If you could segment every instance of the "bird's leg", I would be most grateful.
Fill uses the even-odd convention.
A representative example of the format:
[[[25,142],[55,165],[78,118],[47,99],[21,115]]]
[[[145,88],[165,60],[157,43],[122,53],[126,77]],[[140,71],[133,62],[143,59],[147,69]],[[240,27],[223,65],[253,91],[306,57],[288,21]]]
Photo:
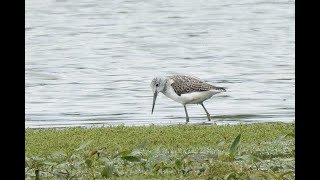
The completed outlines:
[[[183,105],[185,110],[186,118],[186,125],[189,121],[189,119],[186,107],[186,105]]]
[[[207,115],[208,121],[211,121],[210,115],[203,104],[202,102],[201,104],[205,111]]]

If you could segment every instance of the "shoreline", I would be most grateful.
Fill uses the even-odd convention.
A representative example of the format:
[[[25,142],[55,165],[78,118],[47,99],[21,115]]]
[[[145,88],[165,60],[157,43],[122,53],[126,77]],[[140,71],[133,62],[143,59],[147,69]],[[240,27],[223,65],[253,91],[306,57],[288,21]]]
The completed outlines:
[[[294,137],[295,123],[273,122],[275,123],[262,123],[227,125],[201,125],[197,124],[160,126],[156,125],[150,126],[116,126],[100,128],[88,128],[76,127],[60,129],[26,129],[25,133],[26,159],[26,177],[35,177],[37,173],[41,177],[54,179],[58,177],[57,173],[73,173],[74,177],[80,177],[101,179],[105,177],[110,177],[124,179],[177,179],[186,178],[190,179],[223,178],[230,176],[242,179],[249,177],[259,178],[263,177],[276,178],[285,177],[289,179],[294,179],[295,161],[295,142]]]
[[[215,122],[206,122],[196,123],[192,123],[184,124],[186,123],[172,124],[156,124],[136,125],[132,125],[118,124],[114,124],[108,125],[102,124],[98,126],[94,125],[89,126],[87,125],[72,126],[60,127],[25,127],[25,130],[32,130],[51,129],[59,129],[78,128],[86,128],[90,129],[99,128],[104,128],[121,126],[130,127],[141,127],[160,126],[174,126],[193,125],[213,126],[218,126],[231,125],[229,126],[237,125],[241,125],[261,123],[287,123],[292,124],[290,123],[295,123],[295,120],[290,120],[292,121],[276,121],[256,122],[243,122],[225,123],[218,124]]]

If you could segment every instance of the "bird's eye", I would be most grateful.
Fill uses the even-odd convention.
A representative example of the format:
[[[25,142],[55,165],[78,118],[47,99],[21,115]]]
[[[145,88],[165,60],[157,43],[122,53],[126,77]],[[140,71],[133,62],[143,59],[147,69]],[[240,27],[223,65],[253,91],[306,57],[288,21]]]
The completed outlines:
[[[156,84],[156,87],[160,86],[158,85],[160,84]]]

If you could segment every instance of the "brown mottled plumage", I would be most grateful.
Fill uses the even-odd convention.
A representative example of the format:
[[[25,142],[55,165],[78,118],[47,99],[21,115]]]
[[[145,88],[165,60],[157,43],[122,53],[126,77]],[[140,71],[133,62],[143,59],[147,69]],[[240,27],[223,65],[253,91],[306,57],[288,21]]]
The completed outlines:
[[[187,93],[204,91],[215,90],[219,90],[224,91],[226,90],[222,87],[217,87],[207,83],[195,77],[188,76],[182,75],[174,75],[172,76],[168,76],[174,81],[171,85],[174,90],[178,96],[181,96],[181,94],[185,94]]]

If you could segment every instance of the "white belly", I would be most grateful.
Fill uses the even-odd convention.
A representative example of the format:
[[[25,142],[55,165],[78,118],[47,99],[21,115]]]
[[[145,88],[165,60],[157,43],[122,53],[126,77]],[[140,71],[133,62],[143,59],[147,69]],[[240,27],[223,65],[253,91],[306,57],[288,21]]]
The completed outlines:
[[[165,92],[163,94],[167,96],[169,98],[173,100],[182,104],[199,104],[206,100],[210,98],[214,95],[220,92],[218,91],[208,91],[194,92],[186,94],[181,94],[181,96],[178,96],[170,86],[169,86]]]

